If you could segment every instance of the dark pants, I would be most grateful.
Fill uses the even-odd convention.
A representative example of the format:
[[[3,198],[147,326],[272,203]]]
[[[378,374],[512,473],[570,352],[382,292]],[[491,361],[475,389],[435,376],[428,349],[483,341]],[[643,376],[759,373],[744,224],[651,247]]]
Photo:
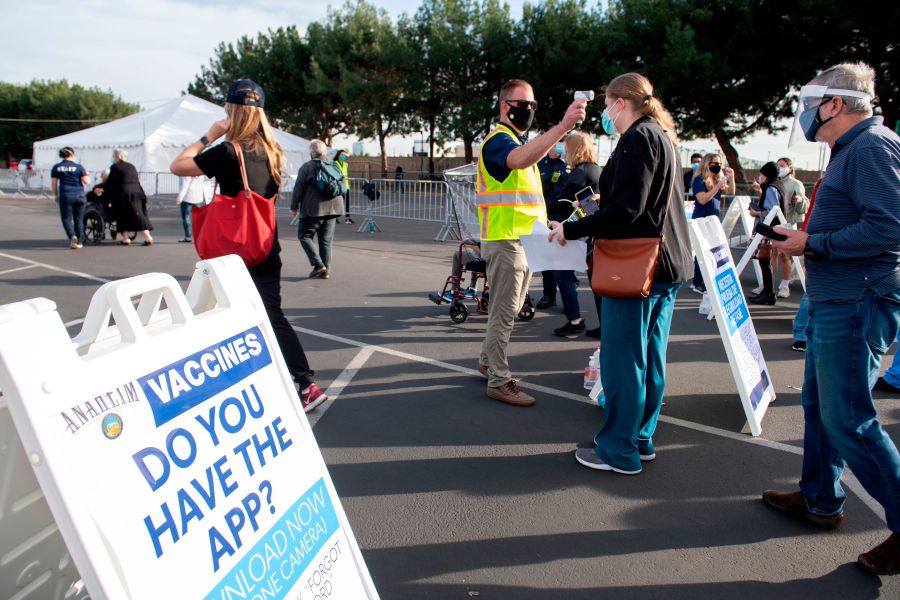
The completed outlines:
[[[762,274],[763,294],[769,294],[773,293],[773,276],[771,266],[771,259],[764,259],[760,258],[758,261]]]
[[[59,209],[62,222],[67,238],[76,237],[80,242],[84,237],[84,225],[83,221],[86,204],[86,199],[84,195],[59,195]]]
[[[694,270],[692,282],[693,286],[697,288],[705,290],[705,286],[699,266],[697,259],[695,257],[694,262]]]
[[[251,269],[250,274],[261,297],[276,338],[289,371],[302,390],[309,386],[313,381],[314,372],[310,367],[305,353],[297,335],[287,320],[281,308],[281,299],[280,282],[281,270],[280,262],[278,268],[256,273]]]
[[[555,276],[555,271],[543,271],[542,276],[543,290],[542,297],[555,301],[556,297],[556,290],[557,284]]]
[[[298,232],[298,237],[311,265],[315,268],[330,267],[331,247],[334,235],[337,216],[327,216],[325,217],[303,217],[300,222]]]

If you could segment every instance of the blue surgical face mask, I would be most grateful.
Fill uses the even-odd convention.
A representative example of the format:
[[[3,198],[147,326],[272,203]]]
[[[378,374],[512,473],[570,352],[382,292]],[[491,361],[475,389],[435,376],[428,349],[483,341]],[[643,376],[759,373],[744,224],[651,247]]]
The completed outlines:
[[[601,118],[602,126],[607,135],[615,135],[618,133],[614,126],[614,124],[618,117],[621,113],[621,109],[615,118],[611,118],[608,107],[604,109]]]
[[[691,166],[692,171],[695,171],[699,169],[700,165],[700,163],[692,163]]]
[[[560,143],[556,143],[554,147],[554,151],[561,156],[564,154],[564,144]]]
[[[820,119],[818,111],[821,104],[801,112],[799,116],[799,122],[804,133],[805,138],[811,142],[817,141],[815,137],[819,129],[834,117],[823,120]]]

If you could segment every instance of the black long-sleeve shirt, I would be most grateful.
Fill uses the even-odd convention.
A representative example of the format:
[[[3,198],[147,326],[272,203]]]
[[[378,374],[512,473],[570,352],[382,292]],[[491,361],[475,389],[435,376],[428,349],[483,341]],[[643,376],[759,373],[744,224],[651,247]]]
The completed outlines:
[[[684,282],[692,275],[692,262],[687,223],[681,200],[683,195],[682,178],[674,148],[666,134],[654,119],[646,116],[638,119],[622,135],[618,144],[600,175],[598,192],[601,197],[598,211],[583,220],[563,223],[566,240],[588,236],[607,239],[624,239],[657,237],[665,233],[656,282]],[[665,217],[672,197],[671,209]]]

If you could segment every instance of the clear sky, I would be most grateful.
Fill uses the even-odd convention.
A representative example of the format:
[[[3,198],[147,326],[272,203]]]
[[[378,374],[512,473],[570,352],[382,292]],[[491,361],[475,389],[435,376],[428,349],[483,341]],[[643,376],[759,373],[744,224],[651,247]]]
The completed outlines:
[[[217,45],[273,28],[293,24],[301,28],[326,16],[328,3],[312,0],[149,0],[113,2],[109,0],[22,0],[9,2],[3,9],[4,25],[0,45],[4,59],[0,65],[0,82],[25,83],[33,79],[67,79],[72,83],[112,90],[127,101],[149,104],[178,96],[209,61]],[[778,136],[758,136],[737,147],[743,156],[764,160],[788,154],[802,168],[816,168],[820,145],[805,143],[788,151],[786,133]],[[414,12],[419,3],[415,0],[382,0],[374,2],[394,16],[406,12]],[[411,140],[398,138],[388,142],[389,154],[408,155],[411,151]],[[684,145],[693,149],[715,149],[715,140],[693,140]],[[520,17],[524,0],[507,0],[515,18]],[[367,151],[375,154],[376,144],[366,143]],[[337,140],[342,144],[349,146],[349,140]]]

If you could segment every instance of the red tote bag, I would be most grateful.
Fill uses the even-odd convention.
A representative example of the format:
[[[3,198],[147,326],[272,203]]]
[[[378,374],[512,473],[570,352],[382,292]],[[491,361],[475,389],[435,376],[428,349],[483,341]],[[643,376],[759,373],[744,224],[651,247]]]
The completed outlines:
[[[274,201],[265,198],[249,189],[241,148],[234,143],[240,168],[244,189],[235,198],[216,193],[213,203],[192,208],[192,232],[196,249],[201,259],[208,259],[236,253],[242,258],[246,266],[253,266],[263,261],[271,251],[274,241],[276,220]]]

